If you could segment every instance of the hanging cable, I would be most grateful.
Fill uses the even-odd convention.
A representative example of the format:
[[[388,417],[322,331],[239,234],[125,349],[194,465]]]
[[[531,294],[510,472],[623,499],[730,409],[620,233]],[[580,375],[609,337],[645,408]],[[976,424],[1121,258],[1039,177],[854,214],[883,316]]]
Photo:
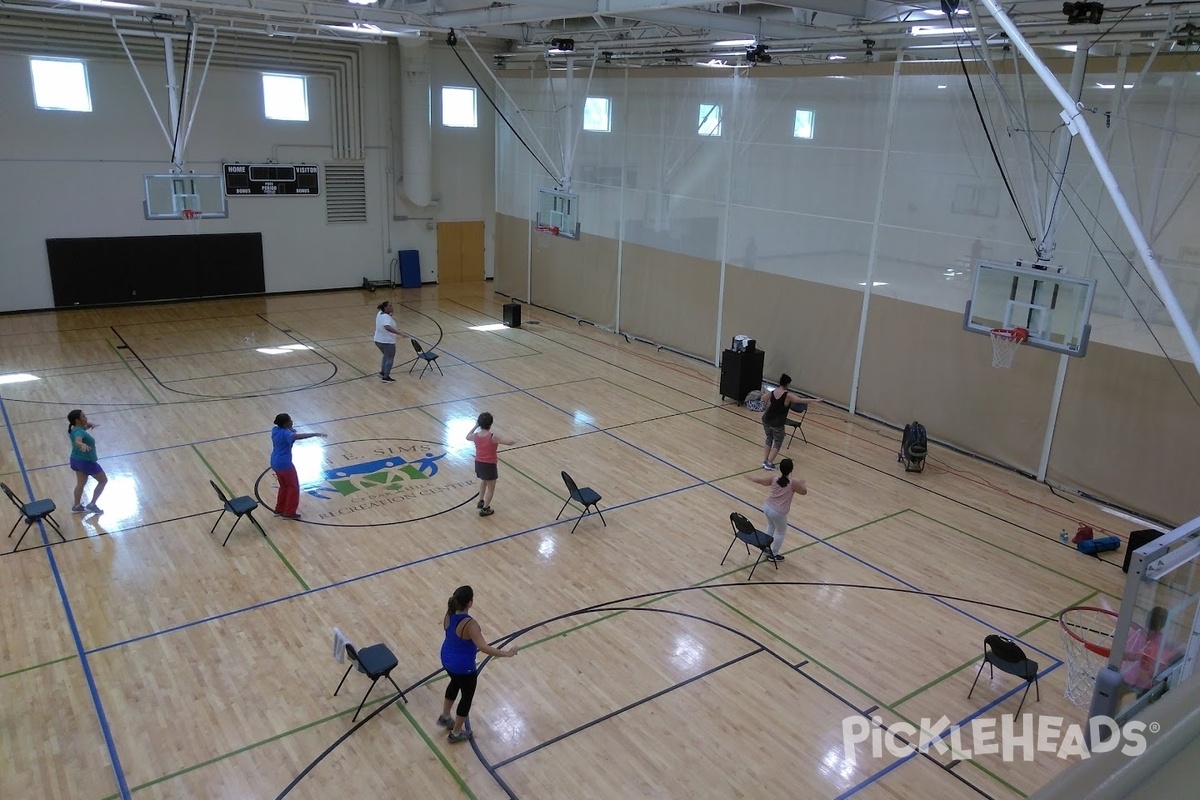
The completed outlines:
[[[1059,194],[1063,198],[1099,257],[1106,267],[1124,296],[1178,379],[1184,390],[1196,406],[1200,409],[1200,400],[1180,370],[1177,361],[1171,357],[1146,317],[1140,309],[1084,219],[1084,215],[1072,200],[1072,194],[1077,198],[1090,219],[1115,251],[1143,284],[1158,303],[1164,304],[1155,288],[1120,247],[1099,219],[1097,212],[1087,205],[1077,188],[1067,180],[1065,173],[1055,178],[1050,151],[1038,142],[1029,131],[1030,124],[1010,100],[996,76],[992,76],[997,91],[1002,101],[1008,105],[1013,118],[1019,120],[1040,162],[1048,170]],[[971,47],[977,51],[979,47],[972,42]],[[1064,192],[1064,188],[1069,189],[1070,193]]]
[[[1022,212],[1005,169],[999,156],[982,110],[961,51],[961,47],[956,44],[959,61],[974,103],[983,130],[999,172],[1015,210],[1029,240],[1032,244],[1036,240]]]
[[[562,180],[539,158],[497,105],[457,51],[457,36],[452,28],[447,36],[447,43],[455,56],[492,107],[498,116],[506,125],[521,144],[554,181],[557,187],[562,187]]]
[[[178,93],[178,105],[173,134],[171,164],[175,166],[180,131],[183,126],[184,101],[189,73],[188,69],[191,61],[191,54],[193,45],[194,27],[189,24],[186,43],[184,69]],[[190,12],[187,18],[190,24]]]

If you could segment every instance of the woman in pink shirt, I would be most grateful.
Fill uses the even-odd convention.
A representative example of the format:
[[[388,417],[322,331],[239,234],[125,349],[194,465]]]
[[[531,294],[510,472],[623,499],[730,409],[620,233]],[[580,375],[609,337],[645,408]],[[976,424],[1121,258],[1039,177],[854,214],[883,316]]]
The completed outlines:
[[[467,434],[466,439],[473,442],[476,448],[475,463],[475,473],[481,484],[477,506],[480,516],[488,516],[494,513],[491,504],[498,476],[497,465],[497,453],[498,445],[514,445],[515,440],[492,431],[493,415],[489,412],[484,412],[479,415],[476,426]]]
[[[785,557],[779,553],[788,527],[787,517],[794,494],[808,494],[805,480],[789,478],[794,466],[792,459],[784,459],[778,464],[779,474],[777,478],[767,475],[755,474],[747,475],[748,480],[761,485],[771,487],[763,508],[767,521],[767,534],[774,539],[768,558],[773,561],[782,561]]]

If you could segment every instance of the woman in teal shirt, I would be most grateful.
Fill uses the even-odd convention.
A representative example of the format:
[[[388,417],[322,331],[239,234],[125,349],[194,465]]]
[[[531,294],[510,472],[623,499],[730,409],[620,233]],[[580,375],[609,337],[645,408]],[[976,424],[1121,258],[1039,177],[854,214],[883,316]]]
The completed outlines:
[[[87,432],[97,426],[88,422],[86,415],[82,410],[76,409],[68,413],[69,433],[72,447],[69,461],[71,469],[76,473],[76,483],[72,513],[103,513],[96,504],[108,481],[106,474],[99,464],[94,438]],[[97,483],[90,501],[85,506],[82,502],[82,494],[89,477],[93,477]]]

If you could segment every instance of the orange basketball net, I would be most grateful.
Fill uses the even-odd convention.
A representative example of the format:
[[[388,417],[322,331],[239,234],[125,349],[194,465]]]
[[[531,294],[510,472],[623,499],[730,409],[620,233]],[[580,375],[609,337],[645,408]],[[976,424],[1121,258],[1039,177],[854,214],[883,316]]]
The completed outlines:
[[[201,217],[201,212],[190,209],[185,209],[180,212],[180,217],[187,225],[189,233],[197,233],[198,227]]]
[[[539,232],[551,234],[558,237],[560,230],[558,226],[551,226],[538,224],[536,227]]]
[[[1017,350],[1021,344],[1028,340],[1028,329],[1017,327],[1015,328],[995,328],[990,331],[993,347],[992,366],[996,368],[1010,368]]]

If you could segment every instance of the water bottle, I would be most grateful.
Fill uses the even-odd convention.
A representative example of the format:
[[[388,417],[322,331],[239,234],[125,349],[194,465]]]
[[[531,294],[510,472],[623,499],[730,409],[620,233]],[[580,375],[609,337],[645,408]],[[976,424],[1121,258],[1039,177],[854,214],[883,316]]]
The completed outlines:
[[[1069,543],[1069,535],[1066,529],[1062,529],[1059,535],[1060,541],[1064,543]]]

